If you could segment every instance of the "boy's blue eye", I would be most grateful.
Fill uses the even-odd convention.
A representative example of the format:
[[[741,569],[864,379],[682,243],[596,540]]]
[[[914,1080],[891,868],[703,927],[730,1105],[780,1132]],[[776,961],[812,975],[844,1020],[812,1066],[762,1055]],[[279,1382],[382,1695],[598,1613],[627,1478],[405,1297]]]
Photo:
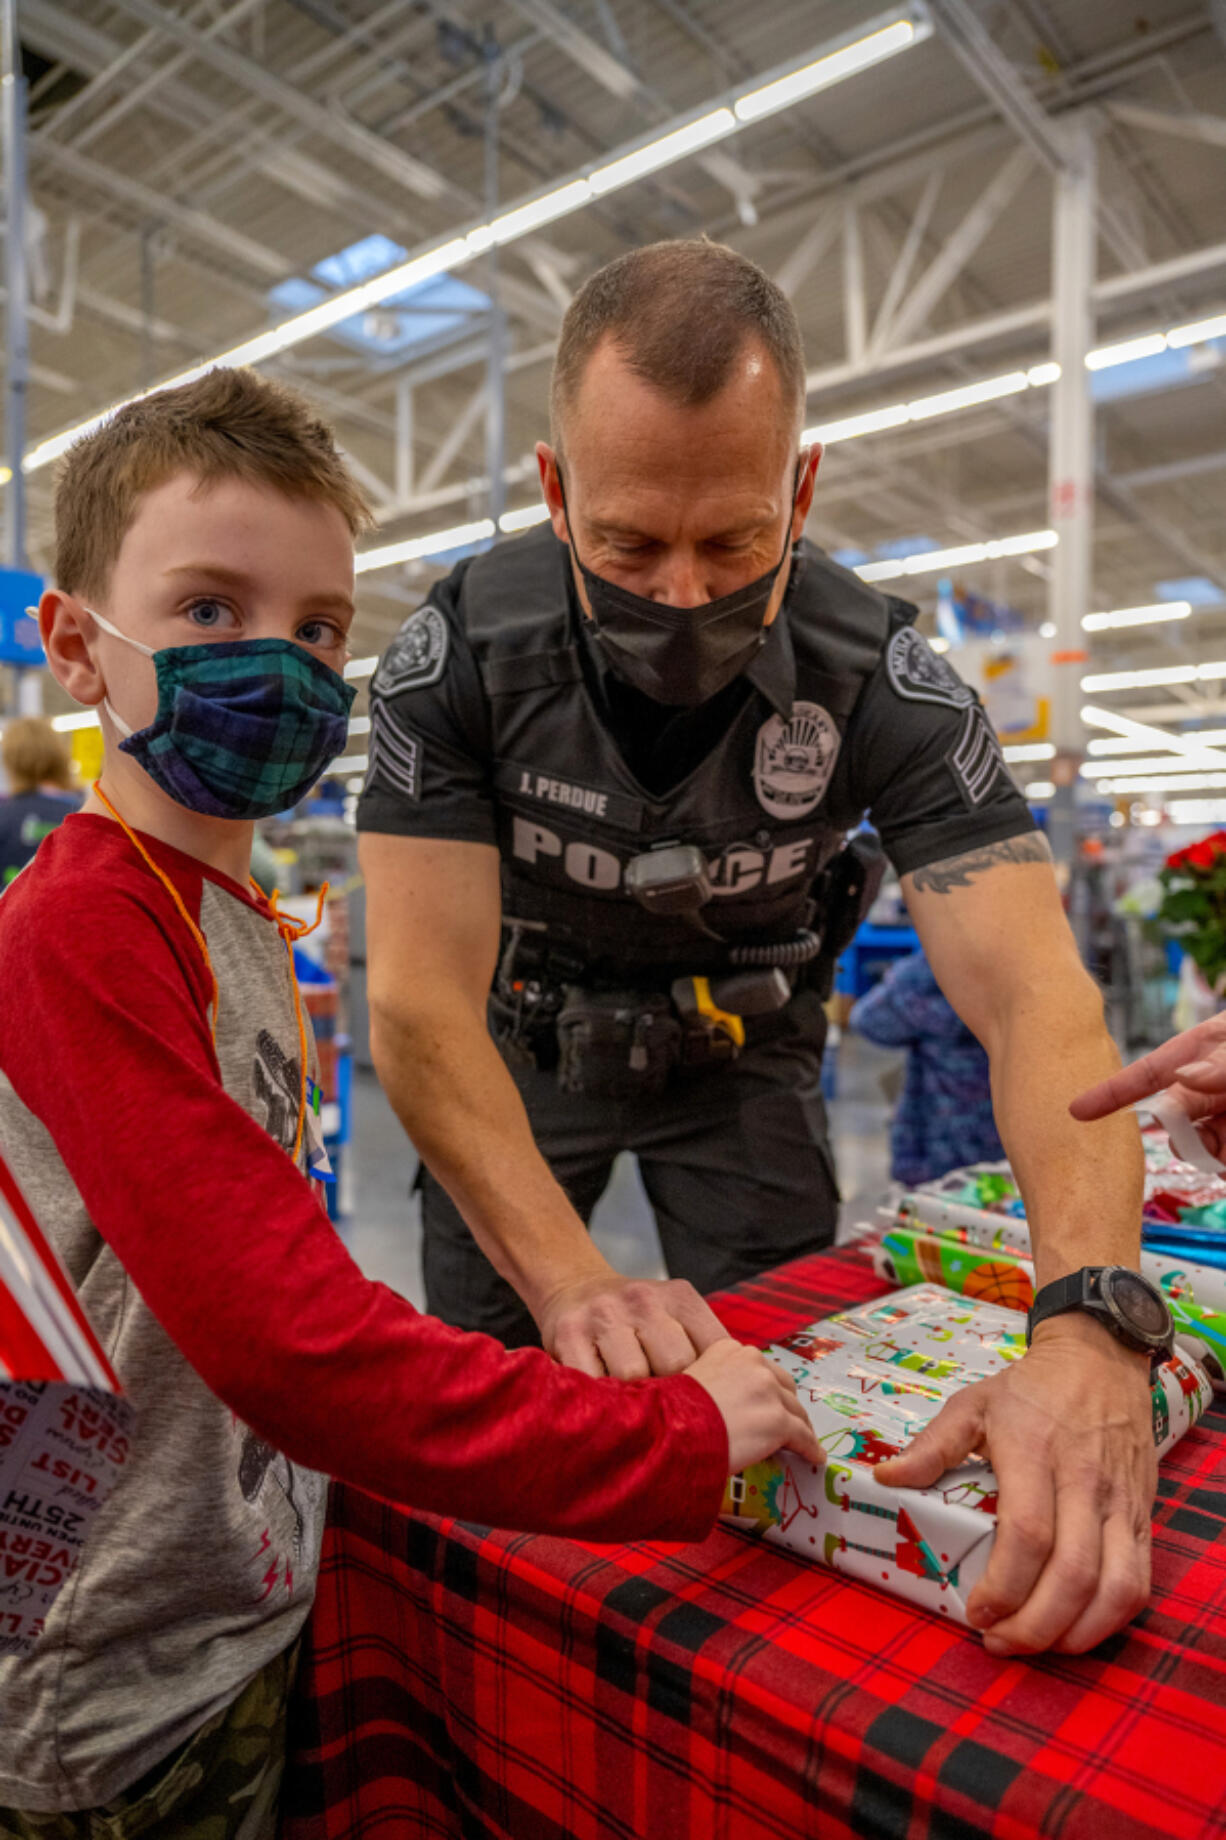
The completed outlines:
[[[299,628],[297,636],[301,642],[307,645],[332,645],[343,642],[344,636],[336,626],[326,620],[312,620],[303,623]]]
[[[206,629],[213,629],[225,624],[229,610],[224,603],[211,599],[201,599],[191,604],[187,611],[189,619],[195,624]]]

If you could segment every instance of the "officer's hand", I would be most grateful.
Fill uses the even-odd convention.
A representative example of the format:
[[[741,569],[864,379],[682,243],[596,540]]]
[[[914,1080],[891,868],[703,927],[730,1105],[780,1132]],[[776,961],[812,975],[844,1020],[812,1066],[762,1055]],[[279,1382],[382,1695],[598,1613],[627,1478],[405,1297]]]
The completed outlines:
[[[992,1654],[1087,1651],[1125,1625],[1148,1601],[1150,1582],[1150,1514],[1157,1478],[1147,1358],[1130,1352],[1087,1316],[1066,1316],[1040,1326],[1028,1355],[1002,1372],[955,1395],[899,1457],[875,1466],[874,1479],[891,1486],[927,1487],[973,1451],[988,1456],[999,1482],[999,1528],[987,1569],[968,1599],[968,1618]]]
[[[818,1467],[826,1458],[798,1398],[792,1378],[759,1351],[725,1336],[711,1345],[687,1371],[708,1392],[723,1416],[729,1439],[729,1468],[733,1474],[785,1447]]]
[[[536,1318],[545,1348],[563,1364],[598,1377],[606,1374],[625,1380],[683,1372],[713,1342],[726,1338],[726,1331],[695,1289],[685,1280],[628,1280],[611,1272],[575,1282],[554,1292]]]

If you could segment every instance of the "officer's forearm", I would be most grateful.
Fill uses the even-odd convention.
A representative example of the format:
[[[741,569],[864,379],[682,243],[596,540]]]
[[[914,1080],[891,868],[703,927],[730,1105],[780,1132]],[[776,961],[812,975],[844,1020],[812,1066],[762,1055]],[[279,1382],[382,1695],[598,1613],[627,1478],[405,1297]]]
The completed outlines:
[[[372,1053],[381,1082],[405,1129],[428,1168],[449,1193],[488,1258],[534,1313],[563,1286],[611,1271],[536,1146],[521,1098],[483,1022],[469,1005],[460,999],[393,1013],[375,1009],[372,1014]]]
[[[1045,980],[1009,1004],[989,1045],[994,1103],[999,1130],[1024,1196],[1035,1249],[1037,1283],[1043,1284],[1087,1264],[1122,1264],[1135,1268],[1139,1259],[1143,1161],[1136,1119],[1127,1112],[1091,1125],[1078,1124],[1068,1114],[1069,1098],[1119,1067],[1119,1057],[1104,1025],[1100,997],[1079,968],[1072,975]]]

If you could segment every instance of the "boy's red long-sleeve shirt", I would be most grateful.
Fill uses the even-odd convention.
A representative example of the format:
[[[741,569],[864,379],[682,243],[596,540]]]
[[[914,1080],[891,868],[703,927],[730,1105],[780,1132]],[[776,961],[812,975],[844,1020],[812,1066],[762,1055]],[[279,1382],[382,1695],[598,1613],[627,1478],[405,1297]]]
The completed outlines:
[[[295,1635],[309,1605],[321,1525],[322,1472],[420,1507],[504,1526],[598,1538],[701,1538],[717,1513],[727,1466],[727,1436],[713,1401],[693,1380],[593,1381],[530,1349],[509,1353],[491,1339],[445,1327],[358,1271],[292,1160],[300,1067],[287,951],[265,906],[250,893],[166,845],[142,838],[206,939],[220,994],[216,1043],[209,1024],[210,977],[199,948],[165,888],[109,819],[70,817],[0,902],[0,1147],[65,1262],[139,1416],[133,1457],[30,1661],[0,1663],[0,1805],[78,1809],[108,1799],[182,1741]]]

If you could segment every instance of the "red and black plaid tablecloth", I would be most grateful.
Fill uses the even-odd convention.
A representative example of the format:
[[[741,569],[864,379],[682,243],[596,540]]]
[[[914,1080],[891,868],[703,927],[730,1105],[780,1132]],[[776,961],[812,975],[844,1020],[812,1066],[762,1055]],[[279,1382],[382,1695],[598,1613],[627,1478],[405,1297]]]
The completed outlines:
[[[1226,1836],[1226,1412],[1217,1409],[1164,1462],[1155,1519],[1153,1603],[1128,1629],[1087,1657],[994,1661],[970,1633],[730,1529],[694,1546],[587,1547],[551,1538],[515,1536],[399,1511],[338,1487],[293,1736],[284,1840],[436,1835],[525,1840],[961,1840],[988,1834],[1003,1840],[1138,1840]],[[840,1251],[799,1261],[719,1300],[731,1332],[757,1344],[885,1288],[856,1256]]]

